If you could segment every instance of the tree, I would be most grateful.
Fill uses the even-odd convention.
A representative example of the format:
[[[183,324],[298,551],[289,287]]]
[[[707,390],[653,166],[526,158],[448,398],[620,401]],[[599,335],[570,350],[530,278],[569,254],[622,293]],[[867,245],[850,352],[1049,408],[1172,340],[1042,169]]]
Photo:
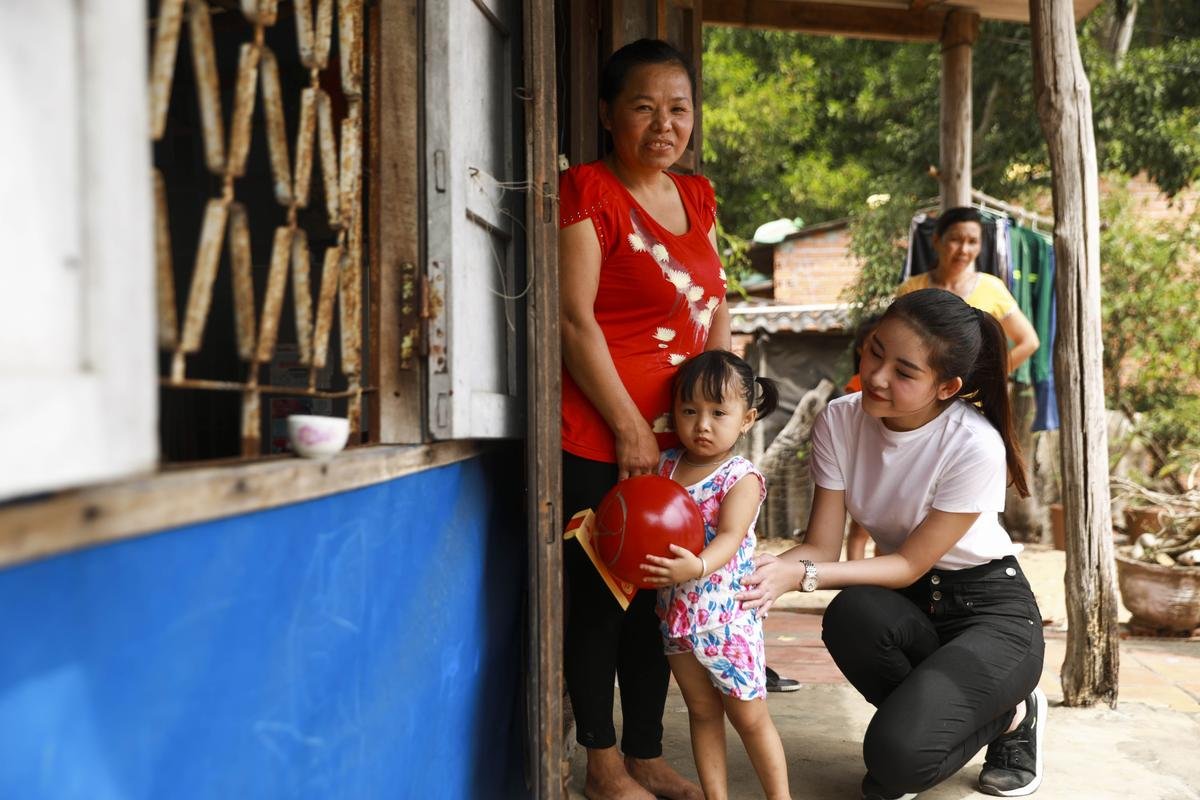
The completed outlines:
[[[927,197],[937,191],[926,170],[938,161],[938,82],[940,63],[937,45],[888,43],[743,29],[705,28],[705,111],[704,170],[716,186],[725,225],[731,234],[749,239],[757,225],[774,218],[799,216],[811,223],[855,215],[870,195]],[[1133,0],[1107,0],[1080,28],[1081,57],[1092,84],[1097,151],[1100,169],[1132,176],[1144,170],[1171,195],[1200,178],[1200,2],[1168,0],[1139,5]],[[1049,189],[1049,158],[1035,112],[1029,26],[985,21],[975,48],[973,101],[976,112],[972,164],[974,186],[995,195],[1022,202]]]
[[[1196,352],[1196,320],[1200,318],[1200,287],[1195,280],[1196,255],[1200,252],[1200,219],[1192,218],[1182,225],[1150,224],[1131,213],[1128,195],[1116,192],[1105,200],[1101,212],[1108,225],[1102,235],[1105,393],[1107,405],[1139,419],[1139,432],[1155,460],[1156,475],[1168,481],[1175,481],[1174,469],[1200,450],[1200,359]]]

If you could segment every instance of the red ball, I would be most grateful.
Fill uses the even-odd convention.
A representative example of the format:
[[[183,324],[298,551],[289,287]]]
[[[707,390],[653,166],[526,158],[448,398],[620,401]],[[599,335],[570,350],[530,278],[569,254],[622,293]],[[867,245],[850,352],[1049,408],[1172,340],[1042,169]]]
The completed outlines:
[[[618,482],[605,496],[596,510],[593,536],[597,555],[615,577],[642,588],[654,588],[645,582],[645,572],[640,568],[648,554],[674,557],[667,545],[676,544],[697,554],[704,548],[704,526],[699,507],[684,487],[669,478],[653,475],[641,475]]]

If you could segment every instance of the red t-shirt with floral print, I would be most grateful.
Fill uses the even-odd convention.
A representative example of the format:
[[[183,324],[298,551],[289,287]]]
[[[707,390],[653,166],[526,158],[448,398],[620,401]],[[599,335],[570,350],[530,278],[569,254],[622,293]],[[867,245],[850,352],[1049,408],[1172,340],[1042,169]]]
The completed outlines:
[[[603,255],[593,314],[604,335],[616,370],[629,394],[657,436],[660,450],[679,443],[670,427],[671,383],[680,363],[704,350],[714,313],[726,294],[726,275],[707,235],[716,220],[716,200],[711,184],[703,177],[667,173],[675,183],[686,212],[690,229],[679,236],[660,226],[639,204],[602,161],[572,167],[560,176],[560,229],[590,218],[595,228]],[[582,458],[612,463],[616,461],[614,436],[605,421],[563,367],[562,384],[562,448]]]

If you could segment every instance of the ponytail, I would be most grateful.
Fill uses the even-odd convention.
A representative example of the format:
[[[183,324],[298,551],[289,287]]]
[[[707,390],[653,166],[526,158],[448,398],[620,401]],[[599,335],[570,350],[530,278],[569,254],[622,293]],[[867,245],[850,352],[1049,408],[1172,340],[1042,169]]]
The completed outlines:
[[[887,310],[885,317],[896,317],[905,321],[922,337],[930,351],[930,366],[942,381],[961,376],[963,384],[956,396],[978,404],[984,415],[999,433],[1005,446],[1007,467],[1012,483],[1021,497],[1030,496],[1024,459],[1015,434],[1007,385],[1009,359],[1007,338],[999,322],[987,312],[972,307],[955,294],[944,290],[930,288],[900,296]]]
[[[964,384],[959,396],[972,395],[979,403],[985,416],[998,431],[1005,445],[1007,466],[1013,483],[1019,495],[1023,498],[1030,495],[1026,475],[1026,467],[1014,427],[1008,388],[1009,357],[1007,337],[1000,323],[989,313],[975,308],[981,335],[981,345],[976,367]]]

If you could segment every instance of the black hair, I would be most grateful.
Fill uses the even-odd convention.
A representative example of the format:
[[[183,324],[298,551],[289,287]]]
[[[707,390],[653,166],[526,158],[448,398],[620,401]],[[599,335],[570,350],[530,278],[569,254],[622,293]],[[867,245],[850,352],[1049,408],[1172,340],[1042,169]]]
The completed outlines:
[[[861,356],[861,352],[865,344],[866,339],[875,328],[877,328],[882,318],[882,314],[874,314],[863,318],[860,322],[856,330],[852,348],[853,370],[857,374],[860,368]]]
[[[982,227],[984,222],[983,216],[977,209],[967,206],[960,206],[947,209],[938,216],[934,229],[933,234],[940,239],[949,228],[956,224],[967,222],[974,222]]]
[[[884,319],[895,318],[906,322],[924,342],[930,351],[930,366],[941,381],[962,378],[962,386],[956,395],[979,404],[983,413],[1000,434],[1005,446],[1008,469],[1012,481],[1021,497],[1029,496],[1024,460],[1016,435],[1009,399],[1007,381],[1009,360],[1007,338],[1000,324],[991,314],[971,306],[955,293],[930,287],[901,296],[885,312]]]
[[[702,352],[683,363],[676,374],[673,385],[673,396],[689,402],[697,392],[707,399],[718,403],[724,401],[724,392],[730,382],[736,382],[748,407],[755,408],[760,419],[773,412],[778,406],[778,388],[773,380],[756,376],[748,363],[729,351],[716,349]]]
[[[611,105],[623,90],[630,71],[639,66],[654,64],[677,64],[685,71],[689,79],[693,101],[696,95],[696,79],[695,72],[690,62],[678,49],[663,40],[643,38],[625,45],[611,54],[606,61],[602,69],[599,82],[599,98]]]

